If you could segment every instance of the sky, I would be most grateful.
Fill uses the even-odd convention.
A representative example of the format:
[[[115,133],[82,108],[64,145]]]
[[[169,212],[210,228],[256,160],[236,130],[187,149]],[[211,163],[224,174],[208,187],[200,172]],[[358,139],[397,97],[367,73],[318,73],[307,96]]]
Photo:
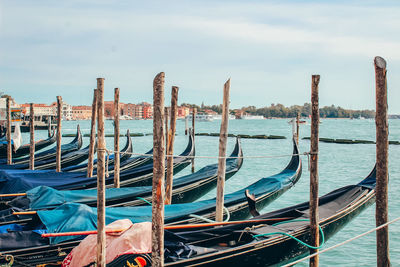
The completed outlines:
[[[113,100],[113,88],[120,87],[121,102],[129,103],[152,102],[152,86],[154,77],[161,71],[165,72],[166,104],[170,103],[171,85],[180,86],[178,103],[190,103],[212,105],[222,103],[223,87],[226,80],[231,78],[230,107],[254,106],[261,107],[279,103],[289,106],[311,102],[311,74],[321,74],[319,89],[320,106],[334,105],[352,109],[375,109],[375,78],[373,62],[375,56],[382,56],[387,62],[389,114],[400,114],[400,2],[387,0],[383,1],[211,1],[111,1],[96,0],[74,1],[49,1],[2,0],[0,4],[0,91],[11,95],[18,102],[50,103],[55,101],[57,95],[61,95],[64,101],[73,105],[91,105],[93,90],[96,86],[96,78],[105,77],[105,100]]]

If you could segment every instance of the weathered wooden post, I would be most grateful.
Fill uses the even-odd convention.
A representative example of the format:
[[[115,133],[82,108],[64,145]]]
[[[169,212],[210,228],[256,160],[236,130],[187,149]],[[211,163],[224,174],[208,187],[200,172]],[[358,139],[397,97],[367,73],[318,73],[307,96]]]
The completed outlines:
[[[89,152],[88,162],[87,173],[87,177],[92,177],[93,175],[93,164],[94,154],[96,139],[96,131],[95,133],[96,127],[97,107],[97,89],[94,89],[93,99],[92,106],[91,125],[90,137]]]
[[[188,116],[186,116],[185,119],[185,135],[188,135]]]
[[[164,107],[164,114],[165,130],[165,150],[167,154],[169,142],[168,139],[169,138],[168,133],[169,133],[168,126],[168,120],[169,114],[168,116],[169,111],[168,113],[168,108],[166,107]]]
[[[179,88],[177,86],[173,86],[172,88],[171,97],[171,101],[170,130],[168,134],[169,135],[168,140],[169,143],[167,147],[168,148],[167,153],[168,156],[167,161],[167,168],[166,189],[165,204],[171,204],[172,200],[173,177],[173,165],[174,141],[176,128],[177,108],[177,104],[178,92]]]
[[[164,203],[165,189],[164,185],[165,173],[165,158],[164,143],[165,139],[164,130],[164,80],[165,74],[162,72],[155,77],[153,84],[153,149],[153,171],[152,194],[152,266],[157,267],[164,266]]]
[[[388,222],[388,138],[387,91],[386,61],[380,57],[375,57],[374,61],[376,85],[376,176],[376,227]],[[382,267],[386,267],[390,266],[389,247],[389,231],[388,227],[384,227],[376,232],[377,252],[377,266]]]
[[[30,170],[34,170],[34,157],[35,150],[34,131],[34,108],[33,103],[30,103],[30,155],[29,168]]]
[[[193,136],[193,142],[195,146],[195,121],[196,113],[196,109],[197,108],[193,107],[192,112],[192,132],[191,132]],[[194,158],[192,158],[191,163],[192,163],[191,170],[193,174],[195,171],[195,165]]]
[[[97,235],[97,258],[96,260],[97,266],[103,267],[106,266],[105,255],[106,257],[106,251],[105,218],[105,152],[106,148],[104,130],[104,78],[97,78],[97,115],[98,121],[97,130],[98,143],[97,158],[97,226],[98,230]]]
[[[12,152],[11,133],[11,109],[10,105],[11,105],[10,101],[10,97],[7,97],[6,102],[7,123],[7,137],[6,135],[7,141],[7,164],[10,165],[12,164]]]
[[[312,75],[312,82],[311,103],[312,107],[311,122],[311,135],[310,139],[311,143],[310,152],[310,206],[310,215],[311,245],[317,247],[319,246],[319,230],[318,195],[318,187],[319,183],[318,170],[318,159],[319,127],[319,96],[318,87],[320,79],[320,75]],[[317,255],[310,259],[309,265],[312,267],[318,267],[319,263],[319,256]],[[318,251],[311,249],[310,254],[312,254]]]
[[[52,119],[51,121],[51,115],[49,115],[48,120],[48,137],[51,137],[52,133],[51,124]]]
[[[114,153],[115,157],[114,162],[114,187],[119,189],[120,185],[120,161],[119,142],[119,137],[120,133],[119,124],[119,116],[120,112],[119,103],[119,88],[115,88],[114,97]]]
[[[218,171],[217,185],[216,208],[216,222],[223,222],[224,195],[225,174],[226,166],[226,146],[228,131],[227,131],[229,119],[229,99],[230,83],[230,79],[224,84],[223,97],[222,119],[221,123],[219,143],[219,148]]]
[[[61,96],[57,96],[57,119],[58,117],[57,124],[57,134],[56,139],[57,137],[56,152],[56,172],[61,172],[61,130],[62,110],[62,100]]]
[[[299,130],[300,116],[299,112],[297,112],[296,121],[296,141],[298,145],[299,142]]]

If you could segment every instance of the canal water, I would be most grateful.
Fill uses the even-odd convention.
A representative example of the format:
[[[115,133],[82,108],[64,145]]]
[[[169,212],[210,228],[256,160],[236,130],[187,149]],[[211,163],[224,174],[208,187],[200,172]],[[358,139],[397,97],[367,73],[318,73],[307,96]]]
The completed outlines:
[[[275,156],[266,158],[245,158],[242,169],[226,183],[225,193],[233,192],[250,184],[261,178],[277,173],[283,169],[289,161],[292,150],[291,138],[292,128],[287,119],[275,119],[271,120],[230,120],[229,125],[229,133],[254,135],[259,134],[284,136],[288,139],[276,140],[242,139],[243,152],[245,156]],[[334,144],[321,142],[319,146],[320,150],[319,162],[320,196],[342,186],[358,183],[371,171],[375,163],[375,144]],[[375,232],[369,235],[321,255],[320,260],[321,266],[376,266]],[[375,120],[323,119],[320,128],[320,137],[375,140]],[[400,145],[389,145],[389,219],[400,217]],[[299,182],[292,188],[270,205],[265,208],[263,212],[271,211],[309,200],[309,177],[307,157],[302,156],[303,164],[303,173]],[[324,247],[329,247],[375,227],[375,206],[371,206],[328,241]],[[214,157],[218,155],[218,137],[196,136],[196,155]],[[390,247],[391,259],[393,266],[400,266],[400,222],[390,226]],[[120,122],[121,133],[129,129],[131,133],[152,133],[152,120],[131,120]],[[187,144],[187,138],[184,134],[185,122],[178,120],[174,154],[178,154],[183,151]],[[134,153],[144,153],[152,147],[152,135],[140,137],[132,137]],[[75,133],[77,124],[79,124],[83,133],[90,133],[90,121],[63,121],[62,130],[64,134]],[[220,128],[220,119],[212,122],[196,122],[196,133],[218,133]],[[389,120],[389,140],[400,141],[400,120]],[[205,165],[218,162],[216,158],[200,158],[195,160],[196,170]],[[300,138],[310,136],[310,124],[300,126]],[[309,151],[310,144],[309,140],[300,140],[300,148],[301,152]],[[106,121],[106,134],[113,134],[113,129],[112,121]],[[234,145],[234,138],[228,138],[227,154],[231,152]],[[47,131],[36,131],[36,138],[46,138]],[[112,149],[113,145],[113,138],[106,138],[107,148]],[[190,173],[190,166],[175,176],[177,177]],[[214,198],[216,193],[214,189],[202,198]],[[29,133],[23,133],[24,144],[29,142]],[[84,147],[89,143],[89,137],[84,137]],[[73,138],[63,138],[63,143],[69,142]],[[296,266],[309,266],[307,261]],[[120,147],[124,146],[125,139],[121,138]]]

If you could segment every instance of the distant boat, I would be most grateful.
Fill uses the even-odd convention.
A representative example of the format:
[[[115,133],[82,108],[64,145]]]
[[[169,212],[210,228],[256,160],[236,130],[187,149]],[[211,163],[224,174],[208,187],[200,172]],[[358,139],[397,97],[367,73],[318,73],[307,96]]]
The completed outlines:
[[[264,116],[260,115],[245,115],[238,117],[238,119],[251,120],[255,120],[264,119]]]
[[[366,118],[360,115],[358,115],[360,116],[355,119],[365,120]]]
[[[214,117],[213,116],[208,114],[198,113],[197,115],[196,113],[195,120],[197,121],[201,121],[210,122],[214,120]],[[188,115],[187,117],[189,121],[192,120],[192,115]]]
[[[304,120],[299,120],[299,124],[305,124],[308,122]],[[292,122],[297,120],[295,118],[292,119],[287,122],[290,124],[294,123]]]

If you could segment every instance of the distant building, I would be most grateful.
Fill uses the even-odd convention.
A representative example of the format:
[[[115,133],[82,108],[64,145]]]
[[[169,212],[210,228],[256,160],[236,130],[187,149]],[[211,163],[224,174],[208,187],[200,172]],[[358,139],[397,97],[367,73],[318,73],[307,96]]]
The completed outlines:
[[[151,104],[144,102],[140,104],[143,106],[143,119],[152,119],[153,117],[153,106]]]
[[[112,119],[114,116],[114,101],[104,101],[104,114],[107,119]],[[122,115],[123,115],[123,108],[125,104],[123,103],[119,103],[121,113],[119,114]]]
[[[188,107],[183,106],[179,106],[177,109],[177,111],[178,115],[177,113],[178,118],[184,118],[190,114],[190,108]]]
[[[124,104],[121,110],[122,110],[122,115],[124,115],[128,116],[132,118],[135,118],[135,111],[136,105],[131,103],[127,103],[129,104]]]
[[[51,116],[55,116],[56,114],[56,106],[54,105],[38,104],[34,104],[33,107],[33,109],[35,117],[39,117],[43,116],[44,117]],[[28,103],[24,103],[26,104],[22,104],[18,105],[21,107],[23,115],[29,116],[30,114],[30,104]]]
[[[72,118],[72,105],[68,104],[67,103],[63,101],[62,104],[62,114],[63,120],[71,120]]]
[[[74,120],[90,120],[92,115],[92,107],[90,106],[73,106],[72,108],[72,112],[71,119]]]

